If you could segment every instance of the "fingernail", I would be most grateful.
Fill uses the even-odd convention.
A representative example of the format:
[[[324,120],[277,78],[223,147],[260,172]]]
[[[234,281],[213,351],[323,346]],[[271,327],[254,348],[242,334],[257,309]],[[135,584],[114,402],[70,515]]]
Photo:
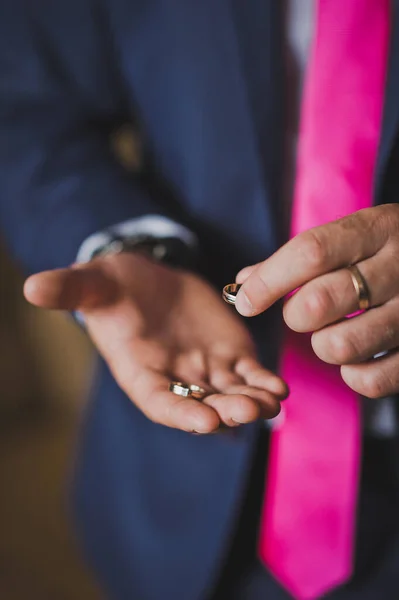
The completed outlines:
[[[219,429],[217,429],[213,431],[207,431],[201,432],[196,430],[192,430],[191,433],[191,434],[196,436],[213,435],[217,433],[218,433]]]
[[[197,421],[194,426],[194,423],[193,425],[192,432],[196,434],[201,435],[209,433],[209,426],[201,423]]]
[[[240,290],[238,294],[236,299],[235,306],[237,310],[241,315],[246,316],[250,316],[254,313],[253,307],[249,299],[245,293],[244,291]]]

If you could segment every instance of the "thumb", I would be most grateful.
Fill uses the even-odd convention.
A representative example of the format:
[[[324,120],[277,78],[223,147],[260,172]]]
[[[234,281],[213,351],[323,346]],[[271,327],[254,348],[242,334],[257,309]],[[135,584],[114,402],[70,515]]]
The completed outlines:
[[[258,266],[262,263],[258,263],[244,268],[237,274],[236,279],[236,283],[242,284],[251,274],[254,270],[258,268]]]
[[[85,265],[78,265],[67,268],[41,272],[28,278],[24,285],[24,295],[28,302],[43,308],[66,310],[72,311],[99,308],[109,304],[116,300],[118,289],[117,282],[104,272],[99,265],[90,264]]]

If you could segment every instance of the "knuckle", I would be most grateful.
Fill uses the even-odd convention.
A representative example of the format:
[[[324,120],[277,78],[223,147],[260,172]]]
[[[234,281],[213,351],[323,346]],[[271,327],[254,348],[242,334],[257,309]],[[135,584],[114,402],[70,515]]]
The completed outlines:
[[[381,373],[376,372],[373,370],[366,370],[362,375],[360,383],[361,393],[365,396],[373,399],[377,399],[382,397],[387,394],[387,382],[383,377]]]
[[[328,287],[320,285],[309,291],[310,293],[304,297],[304,311],[307,316],[310,317],[313,322],[322,322],[328,312],[329,313],[333,304],[333,300],[331,292]]]
[[[397,327],[396,323],[395,325],[391,323],[385,326],[384,333],[384,339],[385,345],[387,345],[390,347],[397,341],[398,333]]]
[[[383,205],[379,207],[381,216],[381,218],[385,217],[386,218],[391,229],[397,232],[399,231],[399,203],[393,203],[391,204]]]
[[[336,333],[330,334],[328,342],[330,347],[330,353],[336,363],[343,365],[354,361],[361,354],[357,340],[352,336]]]
[[[315,230],[310,230],[299,236],[298,245],[298,249],[306,263],[312,268],[317,271],[325,264],[327,256],[327,249],[325,244]]]
[[[262,287],[263,287],[267,290],[268,290],[267,273],[261,266],[257,271],[257,273],[258,279]]]
[[[397,240],[399,232],[399,205],[395,203],[396,204],[386,204],[369,210],[374,210],[373,230],[378,232],[383,239],[388,240],[393,243]]]

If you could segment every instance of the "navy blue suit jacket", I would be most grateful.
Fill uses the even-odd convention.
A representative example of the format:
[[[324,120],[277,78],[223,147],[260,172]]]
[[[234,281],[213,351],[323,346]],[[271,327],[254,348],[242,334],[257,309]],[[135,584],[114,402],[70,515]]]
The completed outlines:
[[[164,214],[187,224],[199,237],[204,271],[218,286],[229,281],[241,266],[266,258],[280,243],[283,134],[282,20],[275,0],[69,0],[65,3],[52,0],[0,0],[0,213],[2,230],[12,251],[29,272],[68,265],[74,260],[79,245],[89,234],[125,219],[148,214]],[[79,522],[88,553],[116,598],[193,600],[204,597],[216,579],[231,536],[252,455],[257,425],[246,426],[230,435],[197,437],[150,423],[117,387],[105,367],[101,366],[95,397],[87,416],[77,474],[77,502]],[[383,131],[376,182],[376,202],[397,201],[398,191],[396,143],[399,115],[399,7],[396,1]],[[143,172],[134,176],[123,171],[110,152],[109,136],[122,122],[133,122],[141,132],[145,158]],[[272,365],[276,351],[275,319],[266,316],[256,320],[256,334],[264,360]]]

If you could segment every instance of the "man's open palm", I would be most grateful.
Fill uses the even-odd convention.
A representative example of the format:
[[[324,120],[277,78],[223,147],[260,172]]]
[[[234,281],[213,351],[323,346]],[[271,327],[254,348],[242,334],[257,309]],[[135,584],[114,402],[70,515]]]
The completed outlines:
[[[154,422],[188,431],[207,433],[216,430],[222,423],[229,426],[250,422],[260,418],[272,418],[278,414],[281,400],[288,393],[282,380],[262,367],[256,360],[254,347],[248,332],[235,313],[222,300],[209,284],[192,274],[159,265],[142,256],[127,253],[97,259],[87,264],[59,270],[40,273],[29,278],[25,285],[25,296],[32,304],[48,308],[80,311],[84,318],[89,334],[109,366],[118,384],[138,407]],[[171,380],[179,380],[200,385],[210,392],[203,401],[177,396],[168,390]]]

